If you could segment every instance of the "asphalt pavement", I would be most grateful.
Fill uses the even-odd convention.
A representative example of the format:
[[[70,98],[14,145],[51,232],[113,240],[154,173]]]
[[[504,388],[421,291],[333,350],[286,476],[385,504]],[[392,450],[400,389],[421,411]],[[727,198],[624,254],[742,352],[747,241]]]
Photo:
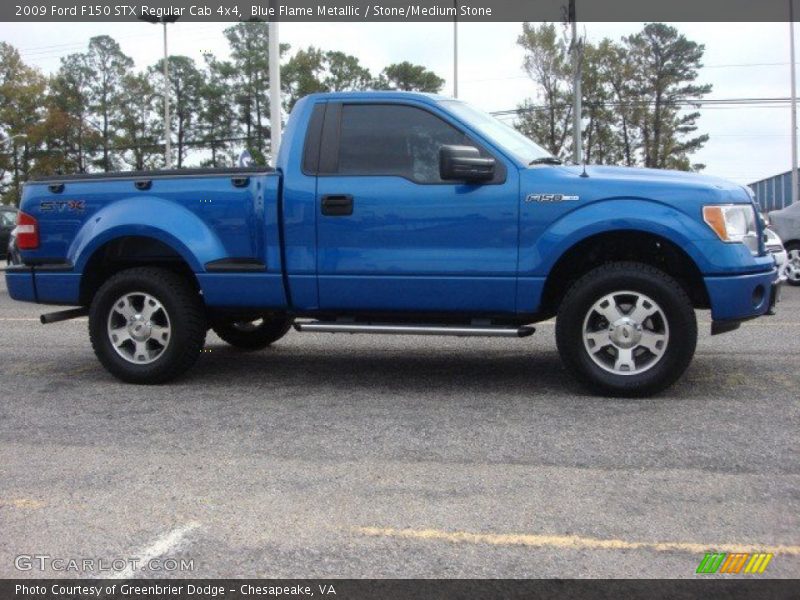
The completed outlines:
[[[709,337],[709,313],[698,313],[702,334],[695,359],[685,377],[667,392],[649,399],[610,399],[589,395],[571,381],[557,359],[553,323],[539,324],[535,336],[518,340],[291,333],[267,351],[243,354],[212,335],[196,367],[177,383],[154,388],[120,384],[102,369],[90,349],[86,319],[41,326],[37,320],[43,308],[10,301],[3,282],[0,297],[0,577],[107,576],[296,577],[692,577],[705,552],[763,551],[775,554],[762,577],[800,577],[800,289],[786,289],[777,316],[755,320],[726,335]],[[95,572],[58,570],[51,560],[95,559]],[[99,561],[138,558],[154,570],[134,568],[99,570]],[[184,561],[182,571],[167,560]]]

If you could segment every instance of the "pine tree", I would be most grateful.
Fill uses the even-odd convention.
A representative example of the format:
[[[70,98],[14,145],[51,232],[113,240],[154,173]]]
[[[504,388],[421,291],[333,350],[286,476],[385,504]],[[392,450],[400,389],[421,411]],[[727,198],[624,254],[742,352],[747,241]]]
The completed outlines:
[[[523,23],[523,32],[518,39],[518,44],[525,49],[524,68],[528,75],[538,87],[539,97],[534,100],[528,99],[519,107],[520,117],[517,127],[520,131],[543,145],[555,156],[564,156],[571,141],[571,130],[572,108],[570,59],[568,46],[563,36],[559,36],[555,25],[546,22],[536,27],[528,23]],[[543,106],[543,110],[533,110],[533,106],[539,101]]]
[[[120,108],[126,76],[130,75],[133,65],[132,59],[123,53],[118,43],[111,36],[101,35],[90,39],[86,62],[90,75],[88,82],[88,93],[91,109],[98,123],[97,128],[100,132],[101,157],[95,161],[96,165],[106,172],[113,170],[117,165],[112,149],[115,132],[112,125],[115,119],[115,111]]]
[[[42,129],[36,126],[41,124],[44,112],[41,101],[46,89],[46,79],[39,71],[26,65],[22,60],[18,51],[12,45],[0,41],[0,141],[6,142],[0,150],[0,192],[4,204],[18,204],[20,195],[21,184],[32,171],[37,152],[40,147]],[[10,139],[23,134],[24,138],[12,140]]]
[[[186,142],[194,139],[199,136],[198,124],[199,120],[198,111],[201,101],[201,93],[205,83],[203,74],[197,67],[193,59],[185,56],[170,56],[168,60],[170,89],[170,105],[172,133],[175,139],[176,165],[178,169],[183,168],[188,149]],[[163,74],[164,60],[162,59],[148,70],[149,79],[153,82],[162,97],[160,110],[157,111],[157,125],[160,131],[164,132],[163,113]]]
[[[702,61],[704,46],[689,40],[676,29],[661,23],[646,24],[641,32],[624,39],[624,46],[635,66],[634,83],[646,105],[639,113],[638,126],[641,132],[641,143],[645,166],[657,168],[698,169],[703,165],[692,165],[689,156],[701,148],[708,140],[708,134],[686,138],[697,131],[698,112],[680,113],[680,104],[688,98],[701,97],[711,91],[712,85],[695,84]]]
[[[407,61],[386,66],[373,84],[376,89],[388,89],[434,93],[438,93],[446,81],[433,72],[420,65],[415,65]]]

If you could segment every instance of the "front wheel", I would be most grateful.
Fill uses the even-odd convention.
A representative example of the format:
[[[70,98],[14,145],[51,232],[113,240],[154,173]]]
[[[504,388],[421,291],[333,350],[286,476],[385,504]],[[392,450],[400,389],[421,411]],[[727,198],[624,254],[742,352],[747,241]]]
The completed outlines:
[[[273,315],[265,314],[256,319],[248,321],[218,318],[212,322],[212,329],[221,339],[233,346],[243,350],[258,350],[263,349],[283,337],[290,329],[293,322],[292,318],[281,315]]]
[[[191,367],[199,356],[203,347],[207,330],[204,309],[199,294],[185,278],[165,269],[145,267],[136,267],[119,272],[104,283],[95,295],[90,308],[89,327],[91,343],[98,358],[106,369],[121,380],[131,383],[146,384],[162,383],[177,377]]]
[[[691,300],[678,282],[664,272],[645,264],[625,262],[607,264],[592,270],[574,283],[565,296],[558,313],[556,327],[556,341],[562,360],[569,371],[583,384],[598,393],[617,396],[647,396],[663,390],[673,384],[685,371],[692,359],[697,341],[697,324]]]

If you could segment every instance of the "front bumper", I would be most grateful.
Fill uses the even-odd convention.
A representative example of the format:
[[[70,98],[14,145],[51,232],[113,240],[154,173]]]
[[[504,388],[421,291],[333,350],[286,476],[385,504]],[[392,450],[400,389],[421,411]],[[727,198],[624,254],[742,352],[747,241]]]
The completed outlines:
[[[777,300],[778,292],[777,288],[781,282],[777,268],[768,271],[744,275],[724,276],[712,276],[704,278],[711,305],[712,317],[713,321],[739,321],[753,318],[766,314],[772,307]]]

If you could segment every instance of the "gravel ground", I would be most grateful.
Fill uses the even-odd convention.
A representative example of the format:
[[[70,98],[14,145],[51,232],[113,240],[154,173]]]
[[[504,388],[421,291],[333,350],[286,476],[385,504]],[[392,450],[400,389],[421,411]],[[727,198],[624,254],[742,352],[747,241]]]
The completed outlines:
[[[158,388],[119,384],[98,365],[89,345],[85,319],[44,326],[36,321],[42,307],[12,302],[1,284],[0,297],[0,577],[42,577],[111,574],[14,568],[19,555],[47,555],[60,558],[174,558],[192,562],[192,571],[127,571],[123,575],[218,577],[692,577],[705,551],[757,548],[776,553],[764,576],[800,578],[800,289],[786,289],[777,316],[745,323],[740,330],[711,339],[708,313],[699,313],[702,335],[695,360],[684,378],[664,395],[639,401],[589,396],[566,376],[556,353],[552,323],[539,324],[535,336],[521,340],[291,334],[266,351],[245,355],[211,335],[198,365],[180,382]]]

